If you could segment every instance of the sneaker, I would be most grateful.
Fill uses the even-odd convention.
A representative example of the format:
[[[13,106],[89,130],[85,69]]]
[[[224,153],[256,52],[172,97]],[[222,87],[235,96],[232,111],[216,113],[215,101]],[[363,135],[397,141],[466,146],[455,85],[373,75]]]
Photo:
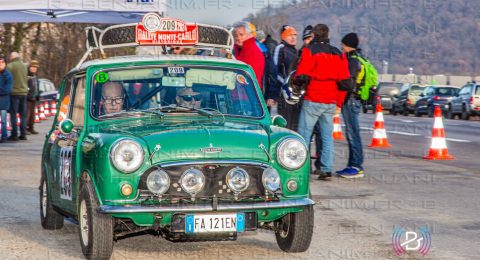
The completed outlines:
[[[336,173],[341,177],[346,178],[360,178],[364,177],[364,170],[356,167],[348,167],[343,170]]]
[[[27,140],[27,137],[24,135],[23,135],[19,137],[19,140]]]
[[[6,140],[11,141],[17,141],[20,139],[16,136],[11,136]]]
[[[316,170],[319,172],[318,176],[318,180],[322,180],[326,181],[331,180],[332,174],[331,172],[321,172],[320,170]]]

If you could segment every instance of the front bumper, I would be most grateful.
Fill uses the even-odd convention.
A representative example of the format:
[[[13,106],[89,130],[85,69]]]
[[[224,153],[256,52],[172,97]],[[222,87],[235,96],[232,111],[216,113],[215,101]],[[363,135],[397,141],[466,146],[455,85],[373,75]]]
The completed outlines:
[[[276,209],[298,207],[312,206],[316,203],[308,198],[304,198],[300,199],[296,199],[279,201],[265,202],[258,202],[238,203],[234,202],[230,203],[206,204],[192,205],[159,205],[149,206],[145,205],[141,206],[135,205],[103,205],[98,207],[97,210],[99,213],[110,214],[133,213],[169,213],[173,212],[178,213],[199,212],[218,211],[236,211],[251,210],[272,209]]]

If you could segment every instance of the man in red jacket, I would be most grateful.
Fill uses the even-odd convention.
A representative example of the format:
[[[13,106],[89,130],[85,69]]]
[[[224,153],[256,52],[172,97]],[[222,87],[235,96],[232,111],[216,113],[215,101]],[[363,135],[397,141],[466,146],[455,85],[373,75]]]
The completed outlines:
[[[319,175],[319,179],[327,179],[331,177],[334,152],[332,130],[333,132],[333,115],[340,110],[344,100],[346,92],[338,90],[337,83],[345,81],[350,78],[348,67],[348,62],[341,51],[329,44],[329,30],[327,26],[323,24],[318,24],[313,28],[314,38],[307,47],[303,49],[298,67],[294,78],[296,85],[306,85],[305,99],[300,113],[298,133],[304,138],[309,146],[312,133],[317,122],[319,123],[322,146],[321,151],[317,151],[320,155],[320,169],[316,169]]]
[[[254,72],[258,82],[260,88],[263,88],[263,77],[265,66],[265,58],[261,50],[258,46],[252,30],[253,27],[247,22],[239,22],[233,25],[233,33],[235,42],[234,49],[234,54],[237,60],[242,61],[251,66]]]

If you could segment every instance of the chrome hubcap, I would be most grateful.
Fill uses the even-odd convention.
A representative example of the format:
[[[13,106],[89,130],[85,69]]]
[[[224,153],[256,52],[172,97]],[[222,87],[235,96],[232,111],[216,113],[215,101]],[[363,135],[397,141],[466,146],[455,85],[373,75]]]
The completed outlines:
[[[80,229],[82,241],[85,246],[88,245],[88,215],[87,211],[86,202],[83,200],[82,199],[80,206],[80,210],[79,219]]]

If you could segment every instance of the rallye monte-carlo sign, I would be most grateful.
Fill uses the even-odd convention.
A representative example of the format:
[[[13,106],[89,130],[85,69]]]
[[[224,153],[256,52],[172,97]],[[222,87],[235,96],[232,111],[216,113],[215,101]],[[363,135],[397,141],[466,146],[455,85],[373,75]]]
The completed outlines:
[[[141,23],[136,24],[136,42],[141,45],[194,45],[198,43],[198,26],[195,24],[188,24],[180,20],[172,18],[162,18],[156,13],[147,13],[144,17]]]

